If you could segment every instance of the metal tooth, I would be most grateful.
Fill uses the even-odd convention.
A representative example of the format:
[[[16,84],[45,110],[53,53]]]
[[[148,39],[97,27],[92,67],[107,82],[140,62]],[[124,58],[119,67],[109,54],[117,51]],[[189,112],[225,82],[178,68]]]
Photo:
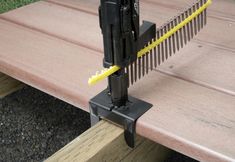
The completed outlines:
[[[173,34],[172,37],[173,51],[174,54],[176,51],[175,37],[175,34]],[[170,24],[171,24],[171,28],[174,28],[174,24],[173,19]]]
[[[201,28],[200,21],[201,23],[200,18],[201,18],[199,14],[197,17],[197,21],[198,25],[197,23],[198,27],[198,31],[200,31],[200,26]],[[200,4],[200,1],[196,3],[196,7],[198,10],[200,6],[199,2]]]
[[[138,58],[138,68],[139,80],[141,77],[141,58]]]
[[[207,23],[207,9],[205,9],[204,12],[204,25],[208,24]]]
[[[143,55],[142,58],[142,74],[144,77],[145,73],[145,55]]]
[[[186,26],[183,26],[183,31],[184,39],[184,43],[187,44],[187,37],[186,30]],[[182,20],[186,19],[185,18],[185,13],[182,13]]]
[[[160,55],[160,43],[157,47],[157,54],[158,60],[158,64],[159,66],[161,62]],[[161,38],[160,37],[160,30],[158,28],[157,33],[157,39]]]
[[[157,51],[155,46],[154,48],[154,66],[156,69],[157,65]],[[152,40],[155,41],[156,41],[156,39]]]
[[[177,30],[175,34],[176,36],[176,40],[177,50],[179,51],[180,46],[179,41],[179,32]],[[177,21],[177,16],[174,20],[174,26],[177,26],[178,22]]]
[[[150,52],[150,69],[153,70],[153,49],[151,49]],[[152,42],[151,40],[150,45]]]
[[[136,83],[137,80],[137,61],[134,61],[134,79]]]
[[[203,11],[204,15],[204,25],[208,24],[207,23],[207,9],[206,9]],[[207,1],[208,0],[204,0],[204,5]]]
[[[165,42],[165,59],[168,59],[168,45],[167,40],[163,41]],[[164,33],[166,34],[168,32],[167,27],[167,25],[165,25],[164,28]]]
[[[164,42],[163,42],[160,44],[161,48],[161,52],[162,56],[161,54],[162,58],[161,56],[162,59],[162,62],[164,62]],[[164,35],[163,26],[160,30],[160,36],[162,37]]]
[[[190,36],[190,29],[189,24],[188,22],[186,26],[187,30],[188,41],[190,41],[191,37]],[[185,12],[186,19],[189,15],[189,11],[188,10],[186,11]]]
[[[201,23],[200,21],[201,25],[201,28],[205,27],[204,26],[204,22],[203,24],[204,18],[204,12],[203,12],[200,14],[201,18]],[[201,5],[199,6],[203,6],[204,2],[203,4],[203,0],[200,0]]]
[[[130,71],[131,75],[130,73],[131,79],[131,83],[132,85],[134,80],[133,77],[134,79],[133,72],[133,63],[131,63],[130,66]]]
[[[193,32],[193,22],[192,21],[188,22],[190,23],[190,29],[191,33],[191,37],[192,39],[194,35]],[[192,8],[190,8],[189,11],[189,15],[193,14],[192,13]]]
[[[179,31],[180,36],[180,40],[181,48],[183,48],[183,35],[182,31],[183,33],[182,29],[183,31],[182,27]],[[181,23],[182,19],[181,20],[181,15],[179,15],[178,18],[178,23]]]
[[[199,18],[195,17],[193,20],[194,24],[194,33],[196,36],[197,32],[197,19]],[[194,4],[193,6],[193,12],[197,11],[196,10],[196,6]]]
[[[168,39],[169,49],[169,54],[171,57],[172,53],[172,46],[171,41],[172,37],[171,35]],[[170,31],[171,29],[170,23],[168,23],[167,26],[168,29],[166,30]]]
[[[149,66],[149,53],[150,52],[146,53],[145,57],[146,55],[146,65],[145,70],[146,68],[146,74],[148,74]]]

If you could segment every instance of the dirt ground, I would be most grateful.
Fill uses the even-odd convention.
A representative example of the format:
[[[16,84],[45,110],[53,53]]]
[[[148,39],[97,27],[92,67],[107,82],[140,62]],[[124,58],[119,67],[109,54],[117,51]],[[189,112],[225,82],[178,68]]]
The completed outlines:
[[[89,122],[89,114],[83,111],[57,99],[35,89],[30,87],[26,87],[21,90],[14,93],[0,100],[0,162],[24,162],[42,161],[54,153],[59,149],[88,129],[90,125]],[[197,162],[178,153],[173,153],[171,157],[165,162]]]

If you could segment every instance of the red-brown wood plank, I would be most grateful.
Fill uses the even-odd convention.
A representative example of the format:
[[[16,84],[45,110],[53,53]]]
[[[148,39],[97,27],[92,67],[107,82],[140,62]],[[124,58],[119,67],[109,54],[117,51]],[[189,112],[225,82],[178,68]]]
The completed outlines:
[[[235,25],[231,27],[227,26],[221,22],[212,21],[210,18],[208,24],[220,26],[220,33],[218,33],[218,29],[212,30],[209,25],[198,35],[209,41],[217,41],[217,43],[222,43],[218,46],[209,44],[201,41],[191,42],[185,48],[180,51],[179,56],[171,58],[158,69],[161,71],[201,85],[227,93],[235,96],[235,86],[234,82],[235,78],[234,71],[234,56],[235,51],[231,47],[235,45],[234,37],[226,32],[228,31],[231,33],[235,32]],[[89,13],[85,13],[84,11],[76,10],[73,8],[69,8],[46,2],[40,2],[33,4],[2,15],[4,18],[12,21],[54,36],[99,52],[102,52],[102,37],[98,22],[98,17]],[[147,20],[156,21],[160,20],[162,23],[171,14],[175,13],[170,10],[164,17],[164,11],[165,7],[158,7],[158,9],[153,5],[143,3],[143,8],[148,8],[143,15]],[[99,4],[93,0],[87,2],[81,0],[80,7],[85,6],[90,6],[84,9],[95,7]],[[76,5],[78,1],[70,0],[69,3]],[[223,48],[226,44],[230,47]]]
[[[214,17],[219,18],[226,19],[234,21],[235,19],[235,12],[234,8],[235,4],[234,0],[214,0],[211,2],[213,2],[209,9],[209,17]],[[167,8],[170,8],[176,10],[180,10],[184,8],[184,6],[189,6],[194,2],[196,1],[192,0],[173,0],[169,1],[153,0],[143,0],[142,2],[146,3],[150,3]],[[62,0],[51,0],[54,1],[60,1],[62,4]]]
[[[221,46],[225,48],[231,48],[231,50],[235,51],[234,46],[235,39],[233,35],[235,27],[235,21],[230,21],[225,19],[221,19],[217,17],[209,17],[208,25],[196,38],[196,40],[202,41],[206,43],[212,43],[212,45],[217,45]],[[179,12],[181,8],[186,5],[181,5],[181,7],[175,8],[168,8],[172,6],[171,4],[165,5],[159,5],[157,1],[153,1],[156,3],[149,3],[149,1],[144,1],[141,5],[142,11],[140,16],[144,19],[149,20],[157,23],[157,25],[162,25],[165,21],[169,19]],[[30,8],[29,11],[25,9],[19,9],[15,11],[4,14],[3,16],[14,21],[20,21],[21,23],[25,23],[34,27],[41,28],[41,26],[37,26],[32,22],[39,21],[40,17],[44,18],[43,17],[48,14],[50,7],[45,8],[43,14],[35,7],[34,14],[31,13],[34,7],[34,6],[41,6],[39,5],[34,5],[34,4],[28,8]],[[99,2],[94,0],[86,2],[84,1],[78,1],[70,0],[69,2],[65,1],[61,2],[60,0],[53,0],[53,2],[59,3],[65,6],[64,3],[67,3],[68,3],[71,8],[74,9],[78,8],[80,11],[96,14],[96,10]],[[59,11],[63,12],[64,16],[54,15],[49,15],[52,17],[57,18],[57,20],[62,20],[66,19],[67,20],[72,19],[68,17],[68,15],[74,13],[70,10],[63,11],[61,8],[56,8],[54,12],[58,12]],[[98,25],[98,18],[86,15],[90,19],[95,19],[97,26],[93,26],[89,25],[88,32],[90,28],[97,28],[97,33],[101,33],[97,27]],[[71,20],[75,25],[78,25],[80,21],[84,22],[84,16],[82,13],[80,18]],[[27,14],[30,15],[28,19],[21,18]],[[73,41],[77,41],[75,40],[79,38],[76,34],[72,40]],[[53,33],[58,33],[58,30],[53,30],[52,29]],[[64,37],[64,32],[60,34]],[[44,19],[40,24],[45,22]],[[72,34],[68,34],[67,38]],[[68,26],[68,23],[63,26]],[[216,2],[212,4],[217,4]],[[53,20],[49,22],[54,22]],[[162,3],[165,4],[166,2]],[[50,26],[53,27],[53,25]],[[235,3],[234,6],[235,8]],[[33,20],[36,19],[38,20]],[[103,41],[98,41],[101,42]]]
[[[25,25],[33,29],[36,29],[54,36],[57,36],[67,41],[84,46],[85,47],[98,51],[102,51],[102,41],[101,32],[99,28],[99,21],[97,16],[78,11],[60,6],[51,4],[46,2],[40,1],[41,2],[34,3],[30,5],[12,11],[1,15],[0,16],[1,17],[11,20],[17,23]],[[94,32],[91,35],[90,31]],[[24,18],[27,17],[27,19]]]
[[[77,45],[72,44],[62,40],[23,27],[0,19],[0,71],[5,73],[19,80],[70,103],[77,106],[82,109],[88,111],[88,99],[95,95],[103,89],[105,88],[104,83],[93,87],[88,87],[87,79],[93,74],[95,70],[102,66],[102,58],[99,53]]]
[[[156,72],[152,72],[129,90],[132,95],[153,103],[154,107],[137,121],[137,133],[178,151],[202,161],[234,161],[235,157],[235,139],[234,135],[235,131],[235,119],[234,76],[234,53],[231,48],[227,49],[220,48],[198,42],[194,42],[180,52],[181,54],[168,61],[160,69],[163,73]],[[0,19],[0,70],[18,79],[72,104],[88,111],[88,100],[104,88],[106,83],[102,82],[94,87],[88,87],[86,79],[102,66],[102,55],[100,51],[102,43],[97,41],[94,46],[90,42],[95,34],[94,39],[101,39],[98,24],[94,18],[85,15],[84,11],[80,12],[75,10],[64,7],[49,4],[50,7],[34,8],[36,15],[30,12],[23,16],[30,20],[23,23],[21,15],[15,19],[8,18],[22,25],[18,25]],[[15,15],[24,13],[26,8],[17,9]],[[97,28],[90,28],[84,24],[90,24],[97,25]],[[170,73],[177,76],[175,78],[164,73]],[[46,16],[40,11],[48,10]],[[87,1],[89,7],[91,1]],[[79,19],[79,21],[75,21],[75,17]],[[84,16],[82,20],[78,17]],[[37,14],[42,14],[40,18]],[[82,25],[80,21],[85,21]],[[208,55],[211,59],[206,59]],[[32,5],[30,5],[27,12]],[[207,85],[210,89],[206,88]],[[217,91],[213,90],[214,87]]]
[[[202,161],[230,161],[235,158],[234,137],[235,130],[234,126],[235,100],[234,96],[225,94],[212,90],[157,72],[151,72],[149,77],[145,77],[142,81],[131,87],[130,92],[133,96],[141,98],[153,104],[153,108],[139,119],[137,123],[137,133],[178,151]],[[24,82],[75,105],[88,111],[87,101],[105,87],[106,83],[102,82],[94,87],[88,87],[87,82],[88,76],[96,69],[100,66],[102,56],[90,50],[38,32],[8,22],[0,19],[0,70]]]
[[[235,20],[235,12],[234,8],[235,4],[234,0],[213,0],[213,4],[210,6],[209,11],[209,15],[210,17],[214,17],[226,19],[231,20]],[[97,7],[99,6],[99,1],[91,0],[83,1],[85,0],[65,0],[67,1],[61,0],[46,0],[44,1],[51,2],[65,6],[75,9],[77,9],[87,11],[91,13],[96,14],[98,13]],[[175,10],[181,10],[185,8],[185,6],[189,6],[195,1],[193,0],[173,0],[169,1],[153,0],[143,0],[139,2],[141,3],[141,5],[144,3],[151,3],[162,7],[169,8]],[[141,8],[143,12],[143,7],[141,7]]]
[[[208,13],[209,17],[208,24],[207,28],[198,35],[196,39],[200,41],[204,41],[206,43],[212,43],[212,45],[217,45],[221,46],[225,48],[231,48],[234,52],[234,44],[235,38],[233,37],[235,22],[235,15],[234,10],[231,9],[235,7],[234,1],[229,0],[223,1],[219,0],[215,0],[208,10],[210,11]],[[156,0],[145,0],[141,2],[141,18],[143,19],[152,21],[157,23],[158,26],[163,24],[167,20],[168,20],[178,13],[187,6],[193,3],[193,0],[188,1],[182,0],[164,1]],[[45,0],[51,2],[65,6],[82,11],[94,14],[98,14],[97,9],[100,1],[93,0],[89,0],[88,2],[81,0],[71,0],[67,1],[59,0]],[[224,7],[229,10],[226,12],[224,11]]]

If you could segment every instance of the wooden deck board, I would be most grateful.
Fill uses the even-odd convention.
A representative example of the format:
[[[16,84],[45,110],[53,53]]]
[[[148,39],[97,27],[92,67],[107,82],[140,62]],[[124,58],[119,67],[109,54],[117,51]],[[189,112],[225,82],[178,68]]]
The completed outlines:
[[[210,16],[218,16],[226,18],[233,19],[235,18],[234,3],[235,3],[234,0],[213,0],[213,4],[209,9],[210,12],[209,13]],[[44,1],[51,2],[52,2],[69,7],[76,9],[87,10],[90,12],[94,13],[98,13],[97,10],[98,12],[97,8],[99,4],[99,1],[90,0],[84,1],[86,0],[66,0],[68,1],[60,0],[46,0]],[[173,0],[169,1],[153,0],[144,0],[140,1],[141,4],[146,3],[153,3],[157,5],[158,6],[160,6],[177,10],[179,10],[183,9],[185,5],[187,6],[193,4],[191,3],[195,1],[193,0]]]
[[[132,95],[153,103],[154,107],[140,118],[137,123],[137,133],[173,149],[199,160],[212,162],[231,161],[235,161],[235,124],[234,117],[235,119],[234,76],[234,52],[230,49],[225,49],[211,46],[197,42],[192,42],[189,46],[182,50],[180,55],[175,57],[167,62],[158,71],[152,72],[129,90]],[[96,32],[99,28],[94,28],[88,32],[86,24],[90,23],[97,26],[95,18],[90,17],[89,22],[85,19],[82,28],[79,22],[71,22],[80,14],[84,15],[84,13],[66,8],[59,10],[61,6],[50,4],[50,10],[53,14],[45,16],[48,23],[55,21],[56,26],[37,24],[41,28],[31,26],[44,21],[33,17],[29,18],[32,24],[22,23],[22,18],[18,18],[14,20],[22,25],[18,25],[4,20],[0,20],[0,71],[8,74],[24,82],[52,95],[81,108],[88,111],[88,100],[104,88],[106,83],[102,82],[94,87],[88,87],[86,79],[102,66],[102,59],[103,55],[88,42],[95,35],[94,39],[100,39]],[[56,13],[66,13],[69,15],[61,15],[62,19],[51,19],[56,17]],[[21,15],[29,7],[16,10]],[[66,18],[72,18],[67,22],[72,23],[66,27],[64,22]],[[77,43],[72,35],[72,33],[78,36]],[[171,73],[174,77],[164,73]],[[40,2],[39,5],[47,3],[45,2]],[[51,28],[57,31],[52,33]],[[101,50],[100,44],[96,47]],[[59,9],[54,13],[54,8]],[[88,38],[84,38],[85,34]],[[210,56],[208,60],[206,56]],[[82,34],[77,33],[82,31]],[[66,36],[66,29],[68,33]]]
[[[26,26],[54,36],[60,37],[60,38],[73,43],[84,46],[84,47],[94,49],[92,50],[102,51],[102,41],[101,32],[99,28],[99,21],[97,16],[67,8],[49,3],[41,1],[40,2],[34,3],[30,5],[12,11],[4,14],[0,16],[1,17],[8,19],[20,24],[26,25]],[[24,18],[27,16],[27,19]],[[92,31],[92,34],[89,32]]]
[[[67,42],[30,29],[2,20],[0,20],[0,69],[3,72],[19,80],[70,103],[88,111],[88,99],[95,95],[103,89],[105,88],[105,83],[89,88],[86,80],[92,75],[94,71],[102,65],[102,59],[100,54],[86,48],[72,44]]]
[[[99,43],[93,48],[101,50],[102,45],[100,45],[101,39],[99,26],[98,22],[97,11],[97,7],[99,2],[94,0],[88,2],[80,0],[73,3],[71,2],[75,0],[70,0],[71,4],[69,5],[70,7],[74,4],[72,10],[64,10],[64,6],[54,6],[49,3],[41,2],[4,14],[2,16],[9,19],[29,26],[35,28],[52,33],[75,42],[79,42],[85,44],[91,44],[87,42],[91,40],[95,43],[93,44]],[[232,33],[234,33],[235,27],[235,17],[233,22],[225,19],[221,19],[216,17],[209,17],[208,21],[208,25],[195,39],[205,43],[209,43],[216,46],[221,46],[230,49],[235,52],[234,44],[235,40]],[[141,18],[147,20],[155,22],[159,26],[171,18],[181,10],[185,5],[171,7],[173,5],[172,2],[167,2],[171,4],[165,5],[158,5],[157,1],[154,3],[149,3],[149,1],[145,1],[141,3]],[[72,23],[65,23],[61,29],[54,29],[56,25],[62,21],[68,21],[68,20]],[[84,30],[85,25],[88,33],[90,31],[94,31],[94,34],[90,34],[82,36],[80,30]],[[63,5],[68,1],[53,0],[49,0]],[[86,16],[89,20],[86,24],[82,24],[79,22],[84,22]],[[78,7],[78,13],[74,12],[74,8]],[[77,29],[77,25],[81,25],[80,29]],[[23,18],[28,14],[28,19]],[[77,31],[74,35],[74,32],[70,33],[70,31]],[[54,21],[49,21],[50,17]],[[81,15],[79,16],[70,16],[72,15]],[[95,22],[92,26],[91,23],[94,21]],[[33,23],[36,21],[38,22],[37,24]],[[64,29],[68,30],[60,31]],[[44,7],[46,9],[41,9]],[[87,12],[86,14],[83,12]],[[76,30],[72,30],[75,28]],[[67,31],[67,33],[63,32]],[[234,5],[235,8],[235,2]]]
[[[157,73],[150,73],[148,77],[144,78],[142,82],[138,82],[135,86],[130,88],[130,93],[136,97],[143,99],[151,103],[155,106],[140,118],[137,123],[137,132],[141,135],[149,138],[159,143],[185,154],[201,161],[211,161],[215,162],[235,160],[235,147],[234,149],[235,137],[234,135],[235,131],[235,97],[230,95],[223,94],[197,85],[173,78]],[[226,160],[226,156],[231,158]]]
[[[218,46],[222,48],[227,48],[233,51],[235,51],[234,47],[234,43],[235,39],[231,33],[234,33],[235,19],[235,12],[233,9],[235,5],[234,1],[230,0],[223,1],[221,0],[214,0],[212,6],[210,6],[208,16],[209,14],[208,27],[201,32],[199,36],[197,36],[196,40],[202,41],[205,43],[210,43],[211,45]],[[191,4],[194,0],[188,1],[182,0],[164,1],[154,0],[156,1],[150,0],[140,1],[141,5],[141,18],[143,19],[150,20],[157,23],[157,25],[161,25],[167,20],[171,18],[186,6]],[[69,0],[68,2],[61,0],[45,0],[50,2],[82,11],[87,12],[91,14],[97,15],[97,7],[99,4],[99,2],[94,0],[90,0],[87,2],[80,0],[81,1]],[[225,7],[228,10],[224,10]],[[219,30],[223,28],[225,30]]]
[[[230,94],[235,95],[235,86],[234,82],[235,78],[234,71],[235,66],[234,63],[235,51],[234,47],[235,43],[235,37],[229,33],[235,32],[235,24],[230,27],[225,22],[227,21],[209,18],[207,27],[196,37],[199,41],[193,41],[178,53],[180,55],[170,59],[159,68],[160,71],[167,73],[198,84]],[[42,1],[16,10],[2,15],[4,18],[48,34],[93,50],[98,52],[102,52],[102,37],[98,22],[98,17],[89,13],[85,13],[84,11],[77,10]],[[148,8],[148,10],[144,10],[143,17],[149,20],[162,23],[176,13],[174,10],[164,7],[157,7],[148,3],[143,3],[143,8]],[[99,2],[92,0],[88,1],[81,1],[78,6],[89,6],[83,9],[89,11],[88,8],[92,9],[97,6]],[[77,5],[79,1],[70,0],[69,3]],[[213,45],[207,43],[212,41]],[[218,28],[213,28],[213,26],[218,26]],[[60,28],[56,28],[55,26],[60,26]],[[96,71],[103,67],[101,67],[95,70]],[[90,21],[86,21],[87,18]]]

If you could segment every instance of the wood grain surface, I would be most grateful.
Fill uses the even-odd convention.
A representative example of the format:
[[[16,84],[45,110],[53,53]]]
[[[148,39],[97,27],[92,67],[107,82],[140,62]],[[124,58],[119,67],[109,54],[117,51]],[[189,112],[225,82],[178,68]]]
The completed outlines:
[[[101,121],[92,127],[75,139],[54,154],[44,162],[59,162],[59,161],[63,162],[67,161],[92,162],[98,162],[105,161],[109,162],[113,161],[132,162],[130,161],[160,162],[164,161],[171,151],[165,147],[140,136],[137,137],[136,145],[137,146],[133,149],[127,146],[124,137],[124,130],[117,126],[112,124],[105,121]]]
[[[101,54],[80,46],[75,45],[70,43],[24,27],[2,20],[0,20],[0,69],[3,72],[17,79],[41,90],[88,111],[88,99],[95,95],[105,88],[105,82],[94,87],[89,87],[87,81],[87,80],[98,68],[102,66],[102,58]]]
[[[201,40],[208,43],[212,43],[212,45],[222,45],[225,47],[234,49],[234,45],[229,43],[232,39],[234,42],[234,38],[231,33],[234,31],[235,15],[233,8],[235,7],[234,1],[230,0],[223,1],[219,0],[214,0],[212,6],[210,6],[208,15],[209,15],[208,25],[207,29],[203,30],[203,34],[198,35],[196,40]],[[188,1],[184,0],[163,1],[157,0],[144,0],[140,1],[141,5],[141,18],[144,20],[149,20],[157,23],[157,26],[161,26],[165,21],[173,17],[187,6],[192,4],[193,0]],[[70,0],[68,2],[61,0],[47,0],[48,2],[52,2],[56,4],[60,4],[61,6],[65,6],[85,12],[98,15],[97,10],[98,4],[99,6],[99,1],[93,0],[89,0],[88,2],[81,0]],[[231,11],[224,11],[224,7],[225,8]],[[219,29],[226,29],[226,33],[225,31]],[[225,40],[230,40],[229,42]]]
[[[200,32],[194,41],[189,43],[184,49],[180,51],[180,56],[174,57],[158,68],[162,72],[175,76],[177,76],[183,79],[233,95],[235,95],[235,86],[234,82],[235,78],[234,72],[235,67],[234,63],[235,43],[235,37],[231,33],[235,33],[235,24],[229,25],[230,21],[229,22],[222,20],[209,17],[208,26]],[[54,3],[40,2],[16,10],[2,15],[2,17],[17,23],[37,30],[84,47],[101,53],[103,49],[102,41],[102,37],[98,22],[98,16],[76,9],[76,7],[85,7],[82,9],[89,11],[97,7],[99,2],[95,0],[85,1],[77,1],[71,0],[68,2],[57,0],[52,0],[55,2],[72,5],[75,7],[73,8],[69,8]],[[169,2],[163,5],[157,5],[157,1],[153,4],[149,3],[143,3],[143,17],[147,20],[163,23],[179,11],[178,10],[170,8]],[[26,15],[29,15],[27,19],[25,19]],[[196,59],[195,63],[190,63]],[[55,26],[60,26],[60,28],[56,28]],[[85,19],[89,19],[88,23]],[[216,66],[222,64],[224,66]]]
[[[152,103],[154,107],[137,121],[137,133],[154,141],[180,152],[199,160],[212,162],[229,161],[235,161],[235,83],[235,56],[234,47],[235,43],[233,35],[234,31],[234,11],[228,11],[222,10],[221,5],[230,7],[235,5],[231,0],[222,1],[214,0],[214,6],[209,13],[208,27],[191,43],[163,65],[143,79],[130,89],[130,94]],[[88,111],[88,100],[100,91],[106,87],[106,81],[102,82],[94,87],[88,87],[86,79],[102,67],[102,46],[101,35],[96,14],[98,4],[95,0],[83,1],[68,0],[70,1],[50,0],[55,2],[39,2],[2,15],[0,22],[0,70],[41,90]],[[144,9],[142,13],[145,18],[157,22],[163,22],[177,12],[178,8],[183,8],[185,1],[152,1],[143,0],[141,3]]]
[[[10,94],[24,87],[24,84],[20,82],[19,81],[12,78],[2,73],[0,73],[0,99],[5,97]]]

